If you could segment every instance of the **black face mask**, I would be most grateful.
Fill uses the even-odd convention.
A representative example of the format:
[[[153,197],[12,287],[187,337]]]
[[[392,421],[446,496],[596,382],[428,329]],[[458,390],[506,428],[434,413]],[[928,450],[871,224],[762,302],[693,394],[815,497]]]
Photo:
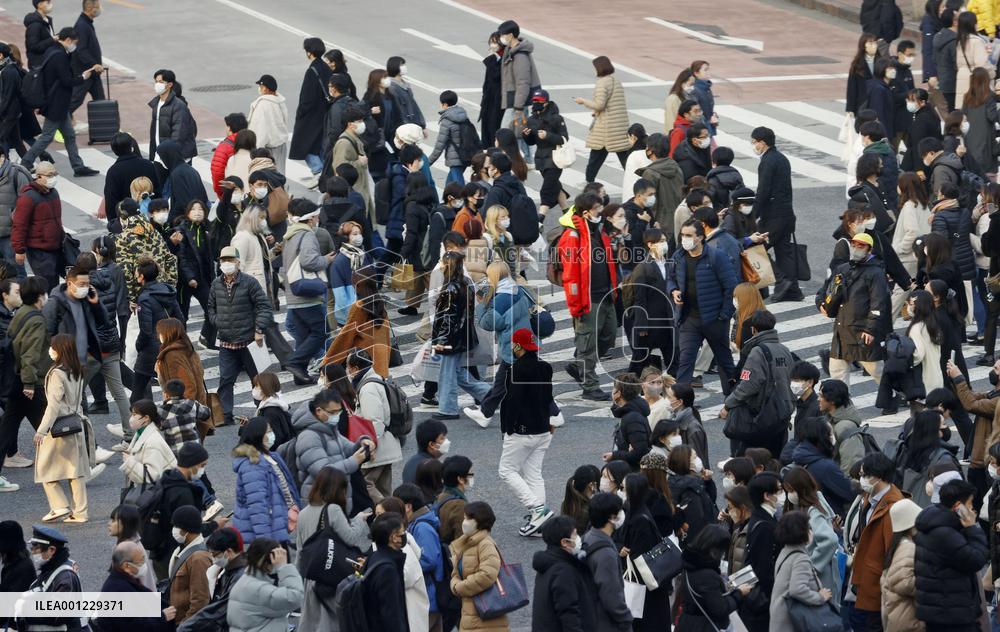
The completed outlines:
[[[951,429],[946,427],[941,432],[941,437],[944,442],[949,442],[951,437]]]
[[[991,370],[988,376],[989,381],[992,386],[997,387],[1000,382],[1000,376],[997,375],[995,371]]]
[[[476,210],[481,210],[484,205],[485,201],[485,198],[477,198],[475,202],[475,206]]]
[[[602,202],[604,206],[605,206],[609,205],[611,201],[609,195],[605,193],[605,194],[602,199]]]
[[[545,110],[547,103],[536,103],[531,106],[532,113],[536,114],[536,115],[541,113]]]

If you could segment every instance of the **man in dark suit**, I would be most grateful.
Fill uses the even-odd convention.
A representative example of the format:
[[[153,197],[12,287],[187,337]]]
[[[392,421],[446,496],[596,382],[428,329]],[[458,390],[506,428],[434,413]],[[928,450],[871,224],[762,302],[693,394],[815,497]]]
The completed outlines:
[[[317,176],[322,172],[323,166],[322,152],[324,124],[329,103],[328,94],[328,86],[332,72],[322,58],[326,47],[320,38],[307,38],[303,44],[306,55],[310,62],[305,74],[300,92],[289,153],[289,158],[293,160],[304,160],[313,174]]]
[[[82,105],[86,95],[90,94],[92,100],[105,100],[105,95],[101,75],[104,70],[102,63],[103,59],[100,45],[94,26],[94,21],[101,13],[101,0],[83,0],[82,11],[75,24],[75,28],[79,39],[76,49],[71,56],[71,68],[74,73],[80,75],[86,70],[91,68],[95,71],[82,83],[74,87],[70,104],[70,111],[71,115]],[[87,128],[86,124],[80,124],[75,128],[82,132]]]
[[[774,269],[776,282],[771,302],[800,301],[804,298],[798,284],[798,270],[796,249],[792,242],[795,226],[790,165],[788,159],[775,148],[775,133],[767,127],[756,127],[751,134],[751,144],[760,158],[758,169],[758,187],[753,209],[754,214],[757,218],[759,231],[768,235],[768,246],[772,248],[776,264]]]
[[[22,160],[22,166],[31,170],[35,161],[53,140],[57,131],[62,134],[64,144],[76,177],[96,176],[99,172],[86,166],[79,155],[76,142],[76,136],[70,117],[70,103],[74,87],[87,81],[95,72],[94,66],[79,73],[71,71],[70,54],[76,50],[79,37],[75,29],[68,27],[61,30],[57,36],[60,46],[50,48],[41,62],[44,67],[42,73],[46,94],[45,105],[40,109],[44,119],[42,132]]]

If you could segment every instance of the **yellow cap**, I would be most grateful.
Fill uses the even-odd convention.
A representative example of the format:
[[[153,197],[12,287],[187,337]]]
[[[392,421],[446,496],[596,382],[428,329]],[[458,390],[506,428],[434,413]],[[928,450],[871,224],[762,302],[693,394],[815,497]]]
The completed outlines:
[[[866,245],[870,248],[873,248],[874,242],[872,236],[867,233],[861,233],[855,234],[851,240],[852,243],[862,243]]]

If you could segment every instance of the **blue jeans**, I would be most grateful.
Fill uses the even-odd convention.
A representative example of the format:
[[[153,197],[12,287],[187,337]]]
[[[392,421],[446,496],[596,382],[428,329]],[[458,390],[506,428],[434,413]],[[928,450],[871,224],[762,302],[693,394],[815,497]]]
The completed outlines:
[[[10,236],[6,237],[0,237],[0,257],[12,265],[16,267],[19,281],[27,277],[26,273],[25,266],[16,264],[15,254],[12,247]]]
[[[981,337],[984,335],[987,315],[986,302],[987,289],[985,285],[985,279],[988,274],[988,270],[977,269],[977,273],[976,278],[973,284],[973,307],[974,317],[977,328],[977,335]]]
[[[464,175],[465,168],[458,166],[449,167],[449,171],[448,175],[446,179],[446,184],[453,182],[457,182],[463,185],[465,184]]]
[[[851,627],[854,632],[882,632],[883,628],[881,618],[881,613],[878,611],[870,611],[859,609],[855,607],[851,610],[849,618]]]
[[[257,375],[257,370],[249,351],[247,348],[237,349],[228,349],[219,347],[219,364],[220,378],[218,392],[227,423],[233,419],[233,388],[240,371],[243,370],[251,380]]]
[[[307,369],[310,361],[320,353],[324,345],[326,332],[325,305],[313,305],[308,307],[291,308],[287,310],[287,320],[294,322],[293,336],[295,343],[295,349],[287,364],[300,368],[304,373]]]
[[[319,155],[313,154],[309,154],[305,157],[305,161],[310,170],[314,175],[318,175],[322,172],[323,166],[323,159]]]
[[[492,385],[473,378],[463,363],[465,356],[464,352],[442,356],[442,363],[438,383],[439,414],[459,414],[458,399],[458,389],[460,388],[473,396],[477,402],[485,398]]]
[[[516,133],[519,148],[526,163],[527,162],[533,162],[532,146],[528,145],[520,133]],[[507,108],[504,112],[501,123],[501,128],[510,128],[516,112],[513,108]]]
[[[730,380],[735,378],[735,367],[729,345],[729,335],[730,320],[717,320],[710,322],[703,322],[699,317],[689,316],[681,323],[678,331],[679,347],[677,383],[690,384],[692,380],[694,365],[703,341],[707,341],[717,361],[723,391],[727,396],[732,388]]]

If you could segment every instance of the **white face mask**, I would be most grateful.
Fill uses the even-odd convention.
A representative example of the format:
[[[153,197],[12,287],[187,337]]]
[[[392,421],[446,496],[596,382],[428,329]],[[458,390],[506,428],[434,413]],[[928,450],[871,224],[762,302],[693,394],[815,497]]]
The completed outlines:
[[[995,465],[989,465],[988,468],[989,475],[993,478],[997,478],[998,473],[997,466]]]
[[[705,149],[711,146],[711,138],[706,138],[702,139],[700,138],[695,140],[695,144],[698,148]]]
[[[169,211],[159,211],[152,214],[152,218],[155,223],[162,225],[166,223],[168,219],[169,215]]]
[[[512,37],[511,35],[502,35],[500,36],[500,40],[501,44],[505,47],[507,47],[511,44]]]
[[[272,430],[267,432],[264,438],[263,444],[266,448],[270,449],[274,445],[276,440],[275,434]]]
[[[787,499],[785,491],[783,489],[778,492],[777,497],[775,503],[775,507],[783,506]]]
[[[619,488],[615,493],[617,496],[621,498],[623,502],[627,500],[627,497],[626,492],[623,488]]]
[[[437,449],[440,454],[445,455],[450,451],[450,447],[451,443],[449,439],[445,438],[438,446]]]
[[[49,356],[53,362],[58,360],[58,356],[56,351],[52,348],[50,348],[49,351]]]
[[[471,535],[475,533],[478,529],[476,522],[472,519],[465,519],[462,523],[462,531],[464,535]]]
[[[46,187],[50,189],[54,189],[57,185],[58,181],[58,175],[53,175],[46,178]]]
[[[648,209],[654,207],[657,199],[655,194],[647,197],[643,205],[644,208]]]
[[[67,53],[74,53],[77,48],[77,44],[73,44],[66,47],[66,49]]]
[[[356,235],[351,235],[349,240],[351,245],[356,247],[360,247],[363,245],[364,237],[360,233]]]
[[[503,219],[501,219],[498,223],[499,227],[503,230],[507,230],[509,228],[510,224],[510,220],[507,218]]]
[[[894,80],[897,76],[897,70],[894,68],[889,68],[888,70],[887,68],[885,75],[887,79]]]
[[[81,300],[87,297],[89,291],[89,287],[74,287],[73,292],[74,297]]]
[[[870,494],[874,489],[874,482],[869,478],[871,477],[863,476],[860,479],[860,484],[861,488],[865,493]]]
[[[199,468],[194,472],[194,479],[201,479],[205,472],[205,467],[203,466]]]
[[[656,247],[658,251],[660,256],[664,258],[668,255],[669,246],[668,242],[664,241],[657,244],[656,243]]]
[[[465,489],[469,490],[473,488],[474,486],[475,480],[474,476],[469,476],[466,482]]]
[[[388,77],[383,77],[380,81],[380,86],[385,89],[387,89],[391,84],[391,79]]]
[[[268,227],[268,223],[267,220],[261,220],[258,225],[258,228],[259,232],[263,233],[267,231]]]
[[[612,224],[616,229],[621,230],[625,228],[627,221],[625,217],[620,217],[622,218],[617,218],[612,220]]]
[[[31,553],[30,557],[33,564],[36,569],[40,569],[41,567],[47,560],[44,559],[40,553]]]
[[[173,527],[171,533],[174,540],[180,544],[183,544],[185,541],[185,537],[181,529],[177,527]]]
[[[798,496],[797,492],[790,492],[786,494],[787,500],[791,505],[796,506],[798,505]]]
[[[200,209],[195,209],[190,212],[189,215],[190,220],[197,223],[203,221],[205,216],[204,210]]]
[[[739,211],[742,215],[747,216],[751,214],[753,210],[752,206],[750,206],[744,205],[739,208]]]
[[[136,430],[144,426],[145,424],[142,417],[138,415],[132,415],[129,419],[129,425],[131,429]]]
[[[364,121],[360,121],[355,124],[355,134],[360,136],[364,134],[366,130],[366,125]]]
[[[599,490],[602,492],[609,493],[613,491],[614,487],[610,479],[602,476],[599,482]]]
[[[213,564],[220,569],[225,567],[228,563],[228,560],[223,556],[213,558]]]
[[[695,456],[692,466],[692,471],[696,474],[701,474],[704,469],[703,463],[701,457]]]
[[[790,388],[792,393],[795,397],[799,397],[804,393],[805,389],[804,383],[798,381],[794,381],[790,383]]]
[[[916,113],[918,111],[919,107],[917,103],[913,101],[908,100],[906,104],[906,108],[908,112],[912,113]]]
[[[232,262],[224,262],[220,264],[220,269],[223,274],[230,275],[236,272],[237,268],[236,264]]]
[[[682,444],[682,437],[679,435],[673,435],[668,438],[667,445],[669,450],[677,447]]]
[[[859,262],[867,258],[868,254],[867,249],[863,248],[858,248],[850,247],[850,257],[851,261]]]
[[[902,61],[903,65],[910,66],[914,63],[916,57],[912,56],[905,56]]]
[[[456,199],[451,202],[451,208],[457,209],[461,209],[464,205],[465,203],[463,199]]]
[[[155,93],[158,95],[162,95],[166,90],[166,84],[162,82],[155,82],[154,87]]]
[[[147,562],[144,561],[141,565],[136,565],[132,562],[128,562],[132,567],[137,569],[135,574],[132,576],[138,578],[144,576],[147,572]]]
[[[620,510],[616,516],[610,520],[611,521],[615,529],[620,529],[623,525],[625,521],[626,517],[624,510]]]
[[[593,224],[598,224],[604,219],[599,215],[595,217],[593,216],[587,215],[587,220]]]
[[[262,391],[260,387],[252,387],[252,398],[259,401],[263,399],[263,395]]]
[[[873,217],[867,220],[865,220],[861,225],[862,230],[874,230],[876,226],[876,219]]]
[[[399,72],[400,76],[404,76],[408,74],[408,69],[405,63],[399,67]]]
[[[682,243],[682,247],[684,250],[689,252],[694,250],[696,247],[696,241],[694,237],[682,237],[681,241]]]
[[[260,200],[267,196],[268,192],[268,188],[266,187],[256,187],[253,189],[255,197]]]
[[[968,133],[970,129],[970,123],[967,121],[963,121],[960,126],[961,132],[964,135],[968,134]]]
[[[581,559],[585,557],[585,553],[582,548],[582,539],[578,533],[574,539],[574,543],[572,548],[571,553],[578,558]]]
[[[934,493],[934,486],[933,481],[927,481],[925,484],[925,492],[928,497],[933,497]]]
[[[735,480],[731,477],[726,476],[722,481],[723,485],[723,489],[727,491],[735,487]]]

